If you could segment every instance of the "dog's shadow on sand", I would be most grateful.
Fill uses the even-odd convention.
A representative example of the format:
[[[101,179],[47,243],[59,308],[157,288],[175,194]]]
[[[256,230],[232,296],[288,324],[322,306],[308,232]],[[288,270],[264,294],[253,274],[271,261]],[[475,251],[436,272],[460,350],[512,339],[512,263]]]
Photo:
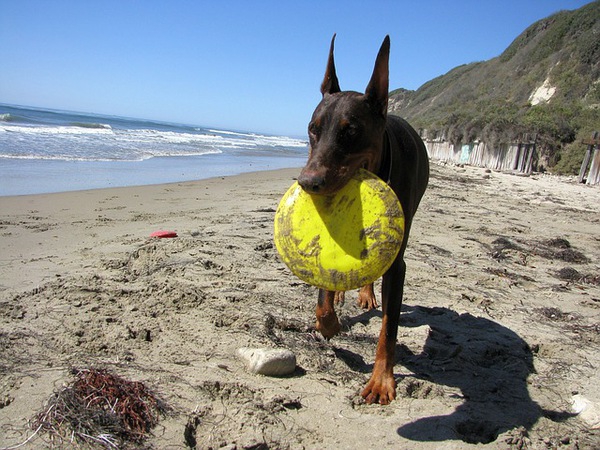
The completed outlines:
[[[411,327],[428,326],[428,334],[421,353],[414,353],[400,341],[397,349],[398,359],[397,363],[414,374],[398,378],[398,401],[402,401],[401,397],[428,398],[435,396],[437,386],[441,396],[448,396],[443,391],[444,386],[456,388],[461,391],[450,396],[462,402],[448,415],[423,417],[399,427],[396,432],[401,436],[414,441],[431,442],[450,440],[460,440],[470,443],[489,443],[495,441],[501,433],[520,427],[530,428],[542,416],[558,422],[574,415],[567,412],[545,411],[529,397],[527,380],[530,374],[534,373],[532,349],[524,340],[511,330],[493,321],[468,314],[459,314],[447,308],[429,308],[414,306],[404,306],[399,327]],[[353,322],[368,320],[373,315],[369,312],[353,319]]]

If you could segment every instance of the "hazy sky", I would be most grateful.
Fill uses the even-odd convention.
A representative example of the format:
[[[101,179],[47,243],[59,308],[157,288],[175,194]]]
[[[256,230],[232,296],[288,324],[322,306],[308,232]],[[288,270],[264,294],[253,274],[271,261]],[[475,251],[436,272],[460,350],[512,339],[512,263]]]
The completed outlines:
[[[331,35],[336,32],[336,65],[342,89],[363,91],[370,77],[376,54],[385,35],[391,36],[390,89],[403,88],[413,89],[461,64],[490,59],[498,55],[529,25],[560,10],[578,8],[590,2],[585,0],[463,0],[329,1],[278,1],[86,0],[0,0],[0,103],[5,103],[117,115],[247,131],[303,136],[312,111],[320,99],[319,87],[323,76]]]

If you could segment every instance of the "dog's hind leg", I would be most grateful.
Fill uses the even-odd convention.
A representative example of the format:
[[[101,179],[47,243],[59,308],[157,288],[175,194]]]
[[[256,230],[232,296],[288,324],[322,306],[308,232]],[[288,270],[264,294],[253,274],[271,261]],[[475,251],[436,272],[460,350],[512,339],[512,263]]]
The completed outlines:
[[[337,296],[335,291],[328,291],[320,288],[319,292],[316,310],[316,328],[325,338],[329,339],[339,333],[341,328],[334,308],[334,304]]]

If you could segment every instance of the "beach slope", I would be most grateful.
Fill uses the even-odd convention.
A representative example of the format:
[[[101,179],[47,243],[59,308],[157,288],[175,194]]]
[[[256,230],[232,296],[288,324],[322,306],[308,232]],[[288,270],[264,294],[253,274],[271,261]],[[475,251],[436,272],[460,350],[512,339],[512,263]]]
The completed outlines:
[[[273,216],[278,203],[300,169],[291,169],[173,184],[0,198],[0,447],[19,445],[35,432],[27,424],[44,406],[52,393],[71,380],[71,368],[106,368],[126,378],[146,383],[172,407],[146,442],[156,448],[241,448],[339,449],[368,448],[410,449],[517,448],[599,448],[600,438],[590,411],[600,403],[600,189],[541,174],[528,177],[434,164],[430,185],[415,219],[407,253],[408,274],[395,369],[398,385],[397,400],[388,406],[364,405],[359,394],[371,371],[381,320],[381,311],[364,312],[355,305],[356,293],[350,293],[339,311],[343,332],[327,342],[314,331],[315,289],[297,280],[278,258],[272,242]],[[287,348],[296,353],[298,368],[292,377],[274,378],[250,374],[235,354],[239,347]],[[50,448],[50,436],[40,432],[24,448]],[[572,414],[573,397],[587,399],[588,415]],[[177,238],[153,239],[149,235],[156,230],[175,230]]]

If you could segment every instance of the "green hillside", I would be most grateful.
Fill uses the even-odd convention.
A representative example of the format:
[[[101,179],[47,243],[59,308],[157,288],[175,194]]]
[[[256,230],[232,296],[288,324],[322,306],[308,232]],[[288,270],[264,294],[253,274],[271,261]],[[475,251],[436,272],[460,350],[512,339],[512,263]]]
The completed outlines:
[[[562,173],[577,173],[586,147],[580,142],[590,137],[593,130],[600,131],[600,1],[596,1],[574,11],[561,11],[528,27],[501,55],[488,61],[462,65],[428,82],[415,91],[400,89],[390,93],[390,113],[405,117],[429,138],[442,137],[455,144],[482,140],[490,144],[516,142],[524,133],[537,134],[541,166]]]

